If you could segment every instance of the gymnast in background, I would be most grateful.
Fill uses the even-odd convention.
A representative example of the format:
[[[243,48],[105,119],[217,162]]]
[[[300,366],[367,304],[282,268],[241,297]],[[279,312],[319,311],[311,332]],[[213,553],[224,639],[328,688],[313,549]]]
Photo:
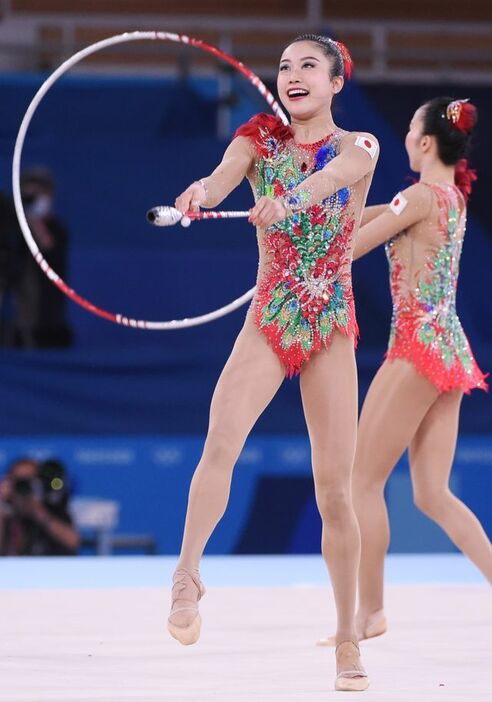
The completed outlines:
[[[355,260],[384,242],[389,263],[393,312],[388,350],[384,362],[371,383],[360,416],[353,481],[354,503],[361,530],[361,560],[358,585],[359,603],[356,620],[359,640],[383,634],[386,630],[383,602],[384,562],[390,539],[388,515],[384,497],[385,485],[400,456],[408,448],[415,505],[441,527],[457,547],[492,581],[492,547],[477,517],[449,490],[449,480],[457,439],[460,406],[463,394],[476,388],[487,389],[484,375],[477,364],[457,315],[455,303],[461,250],[465,233],[467,201],[476,175],[468,166],[466,158],[471,135],[477,119],[476,108],[468,101],[439,96],[422,105],[413,116],[405,142],[411,169],[420,174],[420,181],[396,195],[390,204],[366,208],[354,250]],[[318,642],[325,645],[334,645],[334,637]]]

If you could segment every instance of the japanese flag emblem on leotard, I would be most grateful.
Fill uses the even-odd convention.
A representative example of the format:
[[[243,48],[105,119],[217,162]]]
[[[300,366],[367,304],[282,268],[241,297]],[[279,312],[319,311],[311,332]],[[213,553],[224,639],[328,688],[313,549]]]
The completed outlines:
[[[409,203],[403,194],[399,192],[394,197],[389,206],[392,212],[396,215],[400,215],[407,205]]]
[[[364,136],[358,136],[355,141],[355,145],[365,150],[370,154],[371,158],[375,157],[377,150],[377,146],[376,142],[372,139]]]

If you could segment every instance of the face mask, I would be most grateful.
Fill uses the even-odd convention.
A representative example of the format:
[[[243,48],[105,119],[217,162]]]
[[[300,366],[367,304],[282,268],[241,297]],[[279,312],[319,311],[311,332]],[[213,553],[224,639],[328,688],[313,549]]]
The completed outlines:
[[[48,195],[40,195],[35,198],[33,202],[29,208],[29,216],[36,218],[43,218],[50,214],[52,209],[52,198]]]

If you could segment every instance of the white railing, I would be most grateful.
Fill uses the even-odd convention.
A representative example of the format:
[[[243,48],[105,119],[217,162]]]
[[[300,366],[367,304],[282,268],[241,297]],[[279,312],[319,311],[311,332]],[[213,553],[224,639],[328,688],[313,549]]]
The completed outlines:
[[[82,29],[107,30],[108,34],[137,29],[144,30],[160,29],[199,36],[210,31],[217,33],[220,46],[234,55],[236,51],[262,78],[271,79],[276,75],[279,50],[287,38],[304,31],[328,32],[341,37],[347,34],[356,34],[366,39],[360,47],[355,40],[352,48],[357,69],[357,79],[363,82],[439,82],[451,80],[455,83],[492,84],[492,23],[463,23],[453,22],[328,20],[321,17],[321,3],[317,0],[310,0],[304,19],[281,18],[277,19],[218,17],[191,15],[162,17],[149,15],[83,15],[39,13],[11,13],[9,0],[0,0],[0,66],[0,70],[31,70],[46,66],[47,61],[54,66],[82,47],[76,40],[76,31]],[[162,74],[163,69],[156,52],[156,62],[143,65],[136,57],[134,66],[113,64],[109,55],[105,64],[83,66],[84,72],[101,72]],[[429,37],[429,47],[416,49],[394,46],[389,40],[395,35],[410,37],[416,34]],[[39,31],[47,27],[57,27],[62,35],[56,42],[39,41]],[[243,37],[251,33],[252,42],[249,48],[235,46],[235,37],[240,32]],[[261,44],[261,37],[278,34],[278,45],[266,46]],[[476,39],[477,48],[463,48],[463,40]],[[442,41],[443,36],[450,40],[440,47],[431,44],[434,37]],[[201,67],[200,72],[210,72],[214,67]],[[418,69],[413,64],[416,57],[422,65]],[[167,72],[173,72],[172,66],[168,65]],[[155,52],[155,47],[149,47],[148,51]]]

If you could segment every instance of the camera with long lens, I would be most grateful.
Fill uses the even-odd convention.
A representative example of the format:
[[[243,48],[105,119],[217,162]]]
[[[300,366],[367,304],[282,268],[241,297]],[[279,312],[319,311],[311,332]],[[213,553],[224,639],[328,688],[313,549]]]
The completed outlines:
[[[19,478],[14,481],[12,487],[13,493],[18,497],[24,498],[33,497],[39,499],[47,505],[57,505],[66,500],[69,494],[69,485],[64,467],[61,462],[53,459],[45,461],[39,464],[38,469],[38,477],[30,479],[24,478]]]
[[[69,483],[64,466],[61,462],[55,459],[43,461],[39,466],[38,471],[39,480],[42,487],[43,500],[46,505],[57,505],[66,501],[70,493],[70,488]]]

